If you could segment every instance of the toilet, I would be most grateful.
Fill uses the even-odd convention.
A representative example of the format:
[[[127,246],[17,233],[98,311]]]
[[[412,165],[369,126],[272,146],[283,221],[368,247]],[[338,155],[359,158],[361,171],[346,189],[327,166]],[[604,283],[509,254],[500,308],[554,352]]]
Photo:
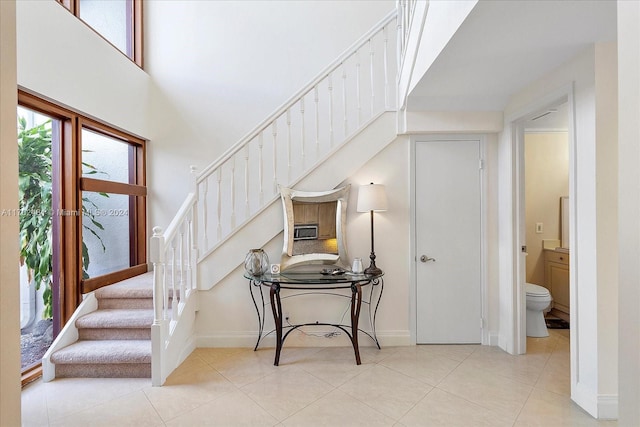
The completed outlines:
[[[526,293],[526,335],[530,337],[545,337],[549,336],[544,317],[544,311],[549,308],[552,300],[550,292],[544,287],[534,284],[526,283],[525,287]]]

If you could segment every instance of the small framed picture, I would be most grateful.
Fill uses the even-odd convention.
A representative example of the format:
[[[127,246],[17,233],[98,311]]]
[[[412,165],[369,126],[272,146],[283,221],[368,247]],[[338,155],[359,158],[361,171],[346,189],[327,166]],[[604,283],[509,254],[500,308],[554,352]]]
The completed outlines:
[[[280,264],[271,264],[270,267],[271,274],[279,274],[280,272]]]

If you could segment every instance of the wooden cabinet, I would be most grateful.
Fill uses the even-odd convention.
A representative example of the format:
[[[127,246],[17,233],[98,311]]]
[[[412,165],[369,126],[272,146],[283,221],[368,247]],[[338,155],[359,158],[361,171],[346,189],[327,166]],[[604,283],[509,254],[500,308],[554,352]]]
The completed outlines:
[[[315,203],[309,203],[293,202],[294,221],[294,225],[318,225],[318,239],[325,239],[336,238],[336,216],[337,202]]]
[[[318,239],[325,239],[336,238],[336,216],[337,202],[328,202],[319,204],[318,209]]]
[[[318,203],[307,203],[293,202],[294,221],[294,225],[299,225],[318,224]]]
[[[569,284],[570,271],[569,260],[569,253],[550,250],[545,250],[545,283],[553,298],[553,308],[561,312],[568,314],[570,313]]]

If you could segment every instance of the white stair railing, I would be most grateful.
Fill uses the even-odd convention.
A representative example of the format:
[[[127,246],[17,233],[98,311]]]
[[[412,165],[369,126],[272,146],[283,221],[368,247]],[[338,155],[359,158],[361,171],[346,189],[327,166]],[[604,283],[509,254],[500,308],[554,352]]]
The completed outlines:
[[[197,304],[194,300],[197,293],[197,264],[211,254],[227,239],[278,198],[278,185],[292,186],[325,160],[343,144],[383,113],[396,109],[396,89],[397,61],[390,59],[396,56],[397,12],[393,11],[348,49],[306,86],[295,94],[271,115],[196,176],[195,190],[188,196],[166,230],[156,227],[150,244],[150,257],[154,270],[154,323],[152,327],[152,384],[159,387],[180,361],[177,353],[182,352],[190,339],[180,332],[179,322],[183,318],[193,319]]]
[[[172,339],[176,333],[176,328],[183,315],[193,315],[188,310],[194,310],[197,305],[195,298],[197,291],[197,248],[195,239],[197,226],[197,198],[195,193],[190,193],[165,231],[158,227],[153,227],[153,235],[150,240],[150,261],[153,266],[153,290],[154,322],[152,326],[152,385],[161,386],[174,368],[184,343],[190,336],[182,337],[182,343]]]
[[[397,0],[396,5],[398,13],[397,26],[399,35],[397,39],[398,47],[398,53],[397,57],[399,62],[399,69],[405,56],[407,47],[407,43],[412,23],[415,13],[416,6],[419,0],[401,0]],[[420,0],[421,1],[425,2],[428,0]]]
[[[291,186],[321,162],[341,144],[381,113],[395,108],[395,69],[396,33],[395,10],[354,44],[334,62],[237,143],[230,148],[215,162],[204,169],[197,177],[198,213],[201,219],[198,240],[201,260],[206,257],[237,230],[278,197],[278,184]]]

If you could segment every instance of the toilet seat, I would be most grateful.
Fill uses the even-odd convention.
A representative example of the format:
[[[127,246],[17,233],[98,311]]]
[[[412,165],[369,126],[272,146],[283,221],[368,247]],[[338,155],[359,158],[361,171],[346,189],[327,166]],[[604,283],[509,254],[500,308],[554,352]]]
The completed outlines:
[[[550,296],[550,292],[545,287],[529,283],[526,283],[525,288],[526,293],[527,297],[548,297]]]

